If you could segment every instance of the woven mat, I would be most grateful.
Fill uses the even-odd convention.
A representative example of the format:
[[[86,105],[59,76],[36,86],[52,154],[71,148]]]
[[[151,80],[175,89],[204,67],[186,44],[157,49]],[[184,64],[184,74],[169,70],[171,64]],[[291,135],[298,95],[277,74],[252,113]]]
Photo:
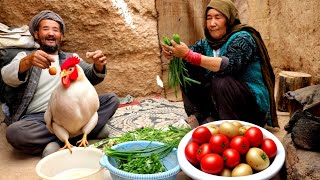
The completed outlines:
[[[181,102],[171,102],[163,98],[154,98],[142,100],[139,104],[135,105],[127,106],[119,108],[114,115],[108,122],[107,124],[110,130],[109,137],[119,136],[127,132],[132,131],[139,128],[146,127],[162,128],[169,125],[178,126],[189,126],[185,121],[187,116],[184,110],[183,103]]]

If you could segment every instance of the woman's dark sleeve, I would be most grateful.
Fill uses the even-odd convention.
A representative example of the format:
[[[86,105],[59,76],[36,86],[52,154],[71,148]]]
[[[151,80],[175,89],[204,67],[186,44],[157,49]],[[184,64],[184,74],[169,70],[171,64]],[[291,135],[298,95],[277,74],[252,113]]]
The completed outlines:
[[[216,74],[219,75],[229,75],[227,74],[235,75],[240,74],[244,71],[245,71],[248,65],[251,61],[254,61],[254,54],[256,51],[256,47],[257,47],[254,40],[249,34],[245,33],[239,33],[229,44],[226,49],[226,53],[222,55],[226,57],[229,59],[229,65],[222,71],[217,72]]]
[[[189,50],[190,49],[195,52],[205,55],[204,48],[203,46],[204,42],[203,43],[204,39],[201,39],[194,44],[189,46]]]

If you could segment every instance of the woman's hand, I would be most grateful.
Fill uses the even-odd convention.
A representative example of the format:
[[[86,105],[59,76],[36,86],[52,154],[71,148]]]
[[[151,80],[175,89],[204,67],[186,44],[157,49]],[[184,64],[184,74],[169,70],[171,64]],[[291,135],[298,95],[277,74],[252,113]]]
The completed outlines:
[[[95,68],[98,72],[102,72],[104,69],[107,62],[107,58],[106,57],[102,52],[101,50],[96,50],[98,51],[91,52],[87,52],[86,54],[86,58],[89,58],[93,60]]]
[[[165,45],[162,41],[161,43],[162,49],[162,55],[163,55],[167,58],[165,59],[172,60],[173,58],[173,54],[172,56],[173,52],[170,50],[169,49],[170,46]]]
[[[187,54],[189,49],[187,45],[181,41],[180,44],[175,43],[172,39],[171,42],[172,46],[165,45],[165,44],[161,42],[162,49],[162,53],[168,60],[172,60],[173,58],[173,56],[181,58],[184,58]]]

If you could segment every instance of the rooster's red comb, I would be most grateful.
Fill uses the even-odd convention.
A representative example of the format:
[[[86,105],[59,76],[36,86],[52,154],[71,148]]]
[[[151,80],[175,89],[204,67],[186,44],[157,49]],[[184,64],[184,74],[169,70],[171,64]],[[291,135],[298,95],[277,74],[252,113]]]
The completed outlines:
[[[66,60],[61,66],[61,69],[66,69],[70,67],[74,66],[80,62],[80,59],[78,57],[74,56],[73,56],[71,57],[70,57],[67,59]]]

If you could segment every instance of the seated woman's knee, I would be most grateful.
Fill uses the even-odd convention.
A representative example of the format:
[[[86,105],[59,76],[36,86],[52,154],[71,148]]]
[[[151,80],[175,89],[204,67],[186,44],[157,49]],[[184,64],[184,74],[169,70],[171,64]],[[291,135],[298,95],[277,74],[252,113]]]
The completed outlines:
[[[214,89],[219,89],[219,91],[223,92],[225,90],[229,88],[231,80],[232,82],[233,80],[233,78],[229,76],[224,76],[226,77],[216,77],[212,78],[211,82],[213,90]]]

